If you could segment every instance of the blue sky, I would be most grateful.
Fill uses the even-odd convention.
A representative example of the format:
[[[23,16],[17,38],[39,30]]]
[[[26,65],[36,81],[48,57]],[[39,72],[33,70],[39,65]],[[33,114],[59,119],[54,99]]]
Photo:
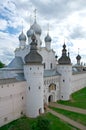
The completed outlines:
[[[62,46],[64,42],[64,38],[67,46],[67,49],[69,49],[71,58],[73,63],[76,63],[76,57],[78,53],[78,49],[79,47],[79,52],[82,58],[81,62],[86,63],[86,1],[84,0],[38,0],[1,0],[0,3],[0,60],[6,64],[7,64],[13,59],[14,55],[14,51],[19,45],[18,37],[21,32],[22,28],[22,20],[23,22],[23,28],[25,35],[30,26],[30,22],[32,24],[34,20],[34,9],[37,9],[37,23],[41,26],[42,32],[42,37],[41,35],[43,46],[44,44],[44,37],[46,36],[47,30],[47,26],[48,22],[50,26],[49,29],[49,33],[52,39],[52,47],[56,52],[59,58],[61,55]],[[31,16],[31,21],[30,18],[30,14]]]

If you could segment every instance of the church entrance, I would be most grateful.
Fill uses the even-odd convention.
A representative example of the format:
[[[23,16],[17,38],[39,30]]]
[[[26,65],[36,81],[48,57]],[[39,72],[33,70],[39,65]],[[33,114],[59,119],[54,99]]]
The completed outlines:
[[[50,95],[48,98],[48,102],[53,102],[53,95]]]

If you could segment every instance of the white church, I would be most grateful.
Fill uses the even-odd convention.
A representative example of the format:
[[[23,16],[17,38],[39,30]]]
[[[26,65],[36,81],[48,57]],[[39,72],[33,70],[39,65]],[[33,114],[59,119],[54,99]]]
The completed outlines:
[[[41,28],[38,24],[36,20],[34,20],[34,22],[30,27],[30,28],[27,32],[27,38],[22,30],[21,34],[19,36],[19,47],[15,49],[15,57],[7,67],[0,69],[0,126],[2,126],[7,123],[19,118],[20,117],[24,115],[34,118],[41,114],[42,113],[44,113],[44,105],[47,104],[48,106],[49,102],[55,102],[59,100],[70,100],[70,97],[72,93],[86,86],[86,71],[80,63],[81,57],[79,54],[76,56],[77,64],[73,67],[71,61],[69,54],[67,51],[65,43],[63,44],[61,57],[58,60],[56,54],[55,56],[55,51],[51,48],[52,40],[48,32],[44,39],[45,43],[44,47],[42,46],[42,42],[40,37],[42,32]],[[26,38],[28,42],[26,45]]]

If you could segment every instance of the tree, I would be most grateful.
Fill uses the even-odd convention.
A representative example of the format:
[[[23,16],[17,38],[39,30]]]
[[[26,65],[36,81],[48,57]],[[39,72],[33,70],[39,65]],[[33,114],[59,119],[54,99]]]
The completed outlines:
[[[3,64],[0,60],[0,68],[2,68],[6,65],[4,64]]]
[[[50,122],[47,118],[40,116],[36,119],[38,120],[32,125],[32,130],[50,130]]]

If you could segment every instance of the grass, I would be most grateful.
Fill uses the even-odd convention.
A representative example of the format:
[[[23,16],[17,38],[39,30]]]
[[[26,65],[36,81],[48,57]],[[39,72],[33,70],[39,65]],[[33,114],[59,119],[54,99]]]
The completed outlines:
[[[0,128],[0,130],[32,130],[31,126],[34,125],[32,124],[36,122],[36,119],[32,119],[25,117],[23,117],[10,123]],[[47,115],[43,115],[50,121],[50,130],[58,130],[56,129],[60,130],[64,130],[62,129],[67,130],[80,130],[64,122],[58,118],[53,115],[49,113],[45,114]]]
[[[77,113],[76,112],[72,112],[65,110],[57,108],[51,107],[49,107],[55,111],[64,115],[67,117],[71,118],[71,119],[76,121],[84,125],[86,125],[86,115]]]
[[[57,103],[65,105],[77,107],[81,108],[86,109],[86,87],[76,92],[71,95],[71,100],[69,101],[58,101]]]

